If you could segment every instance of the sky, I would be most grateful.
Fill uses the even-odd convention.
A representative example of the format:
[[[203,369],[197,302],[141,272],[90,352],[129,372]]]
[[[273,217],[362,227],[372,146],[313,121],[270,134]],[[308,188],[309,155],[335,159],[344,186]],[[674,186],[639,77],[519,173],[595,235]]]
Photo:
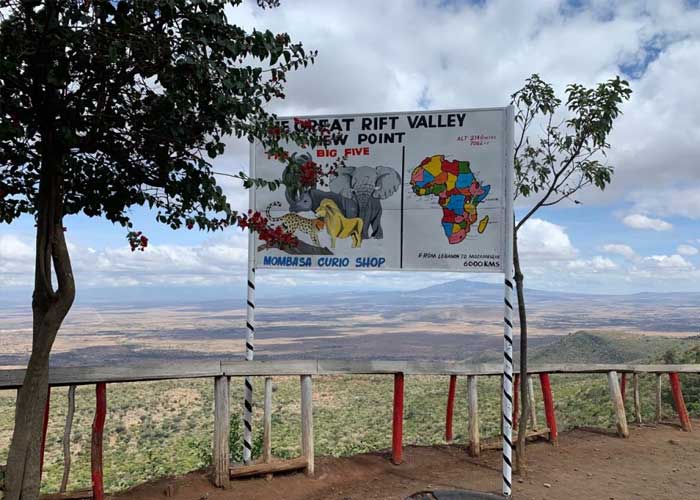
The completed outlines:
[[[581,195],[581,205],[566,204],[545,208],[523,226],[519,237],[527,287],[593,293],[632,293],[644,291],[700,291],[700,119],[700,63],[700,2],[692,0],[628,1],[486,0],[353,0],[328,2],[283,0],[280,8],[261,10],[250,0],[229,12],[230,21],[245,27],[285,32],[319,53],[315,65],[290,75],[286,97],[269,108],[280,115],[359,113],[502,106],[533,72],[552,84],[560,96],[569,82],[590,86],[618,75],[630,81],[633,92],[611,134],[608,162],[616,168],[612,183],[602,194],[592,189]],[[175,231],[155,223],[152,212],[134,209],[135,225],[151,237],[148,251],[131,253],[123,230],[103,220],[71,215],[65,222],[80,298],[94,289],[109,289],[115,298],[168,288],[190,290],[193,297],[243,293],[247,259],[247,235],[237,228],[214,234],[183,230]],[[296,293],[331,285],[340,289],[412,289],[466,276],[461,274],[434,273],[267,271],[258,273],[259,286],[269,291]],[[0,294],[25,293],[32,286],[34,222],[26,216],[10,226],[0,224]],[[231,139],[226,153],[215,161],[217,171],[234,172],[247,169],[249,144]],[[236,208],[247,208],[248,195],[242,187],[227,177],[219,179]],[[501,281],[499,275],[465,275],[483,281]],[[524,213],[528,203],[516,205],[516,216]]]

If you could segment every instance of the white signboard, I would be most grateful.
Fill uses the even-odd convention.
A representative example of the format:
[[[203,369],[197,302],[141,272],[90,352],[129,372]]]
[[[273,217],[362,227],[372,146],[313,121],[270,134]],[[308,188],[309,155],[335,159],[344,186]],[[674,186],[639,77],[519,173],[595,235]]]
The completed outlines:
[[[281,224],[301,241],[298,247],[287,249],[269,248],[256,239],[256,268],[269,268],[463,271],[472,272],[503,272],[506,237],[506,214],[512,214],[509,184],[513,181],[508,162],[512,146],[512,116],[507,108],[303,117],[333,134],[329,145],[306,150],[294,145],[285,146],[297,161],[328,165],[343,158],[343,166],[329,179],[329,185],[306,188],[298,192],[283,187],[275,191],[259,189],[252,195],[254,208],[267,216],[272,226]],[[270,180],[282,178],[285,165],[267,155],[257,143],[252,152],[252,176]],[[279,126],[289,128],[300,127],[299,120],[282,118]]]

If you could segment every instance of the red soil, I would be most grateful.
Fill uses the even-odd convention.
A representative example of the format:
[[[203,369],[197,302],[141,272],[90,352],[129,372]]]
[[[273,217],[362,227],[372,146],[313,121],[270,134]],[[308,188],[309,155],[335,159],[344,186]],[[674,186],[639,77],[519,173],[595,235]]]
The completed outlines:
[[[696,432],[686,433],[670,425],[631,427],[629,439],[621,439],[611,435],[581,430],[561,434],[557,448],[542,440],[528,446],[528,475],[514,479],[514,497],[518,499],[643,499],[700,498],[700,422],[695,421]],[[387,454],[376,453],[343,458],[316,458],[316,479],[306,478],[303,473],[280,474],[269,482],[263,478],[232,481],[232,489],[225,491],[214,488],[204,473],[195,473],[142,485],[117,497],[121,500],[148,500],[165,498],[164,491],[169,484],[175,488],[174,500],[260,500],[274,499],[305,500],[400,499],[422,490],[444,490],[464,488],[483,491],[500,492],[500,451],[485,451],[478,460],[468,457],[464,448],[456,446],[408,447],[404,450],[404,464],[397,466],[390,464]]]

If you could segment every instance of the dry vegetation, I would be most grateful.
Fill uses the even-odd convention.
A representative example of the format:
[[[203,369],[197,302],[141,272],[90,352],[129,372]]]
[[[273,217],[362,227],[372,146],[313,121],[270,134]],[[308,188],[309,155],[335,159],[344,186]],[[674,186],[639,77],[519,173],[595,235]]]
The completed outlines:
[[[153,478],[182,473],[204,467],[209,463],[213,420],[213,381],[203,380],[116,384],[108,385],[108,415],[105,433],[105,482],[108,490],[116,491]],[[390,448],[392,378],[385,376],[329,376],[315,379],[314,390],[315,445],[317,455],[342,456]],[[612,428],[613,417],[604,376],[553,376],[553,386],[560,429],[584,425]],[[425,445],[443,443],[447,377],[406,377],[405,444]],[[275,379],[273,430],[273,454],[279,457],[291,457],[299,454],[299,383],[296,377],[280,377]],[[89,453],[90,431],[94,405],[94,387],[85,385],[77,390],[75,424],[72,438],[73,466],[69,489],[89,487]],[[62,475],[62,438],[66,407],[66,388],[53,390],[43,486],[44,491],[57,491]],[[482,436],[495,436],[499,430],[498,379],[480,378],[479,392]],[[0,462],[5,460],[13,419],[14,391],[0,392]],[[466,427],[466,382],[460,379],[456,400],[455,441],[465,445]],[[648,420],[653,418],[653,376],[642,377],[643,416]],[[232,388],[233,415],[242,400],[242,384],[234,381]],[[233,421],[232,448],[235,461],[240,449],[237,415]],[[255,379],[256,399],[261,402],[262,379]],[[669,415],[674,415],[667,395],[664,410]],[[258,431],[262,409],[258,404],[256,411]],[[540,404],[539,422],[544,422]]]

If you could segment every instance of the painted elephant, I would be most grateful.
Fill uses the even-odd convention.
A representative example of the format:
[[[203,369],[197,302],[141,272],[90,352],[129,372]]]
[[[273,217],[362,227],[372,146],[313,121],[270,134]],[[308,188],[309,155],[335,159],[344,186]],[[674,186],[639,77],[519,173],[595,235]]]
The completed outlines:
[[[323,199],[329,199],[333,200],[343,213],[346,218],[351,218],[358,217],[358,208],[357,201],[352,198],[346,198],[335,192],[320,190],[315,187],[309,187],[300,190],[297,186],[297,181],[296,174],[293,169],[288,166],[283,170],[282,180],[285,187],[285,197],[289,205],[290,212],[314,212],[319,208],[320,204]],[[293,163],[300,165],[308,161],[312,161],[312,157],[307,153],[293,153],[291,158]]]
[[[354,218],[359,216],[358,205],[357,201],[351,198],[347,198],[335,192],[321,190],[314,188],[307,189],[294,196],[292,190],[287,188],[285,191],[285,196],[288,203],[290,212],[305,212],[309,211],[314,212],[319,208],[322,200],[327,199],[333,200],[340,209],[346,218]]]
[[[383,238],[383,230],[381,226],[381,219],[382,211],[381,200],[386,199],[397,191],[401,184],[401,177],[397,171],[389,167],[382,166],[372,167],[367,166],[355,167],[347,166],[340,169],[336,178],[331,181],[330,190],[339,194],[344,197],[356,200],[358,208],[358,216],[364,221],[362,238],[367,239],[371,237],[379,239]],[[369,235],[370,225],[373,233]]]

